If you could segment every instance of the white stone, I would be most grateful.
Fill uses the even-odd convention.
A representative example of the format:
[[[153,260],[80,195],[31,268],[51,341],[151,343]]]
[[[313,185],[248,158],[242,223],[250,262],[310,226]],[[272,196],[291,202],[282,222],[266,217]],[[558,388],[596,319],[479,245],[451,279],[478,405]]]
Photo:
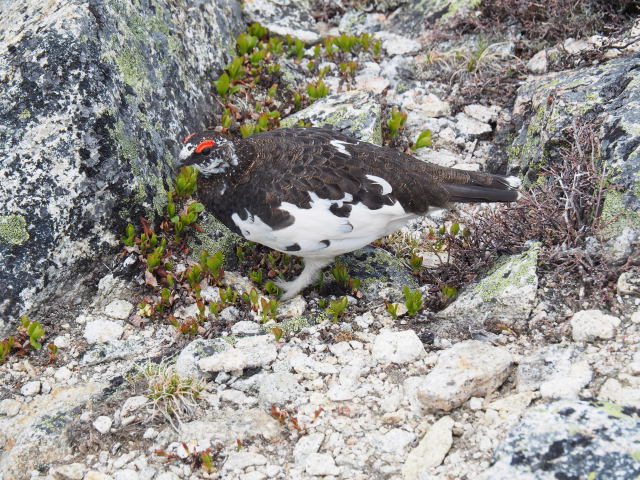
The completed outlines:
[[[249,472],[244,474],[239,477],[239,480],[265,480],[267,477],[267,475],[261,471],[255,470],[256,471]]]
[[[299,384],[296,376],[292,374],[284,372],[265,374],[262,379],[259,386],[258,399],[260,405],[265,408],[270,408],[274,405],[287,405],[291,403],[296,403],[302,401],[302,395],[304,388]]]
[[[640,310],[638,311],[637,311],[632,314],[630,319],[632,323],[636,324],[640,324]]]
[[[565,399],[577,399],[581,390],[592,380],[593,373],[588,363],[583,360],[570,365],[568,371],[562,371],[540,385],[540,393],[542,398],[546,400]]]
[[[277,352],[273,336],[264,335],[241,338],[237,341],[235,346],[199,360],[197,364],[201,370],[213,372],[224,371],[236,371],[245,369],[264,366],[273,362],[277,356]]]
[[[40,393],[47,394],[51,392],[52,388],[51,383],[47,381],[42,381],[41,384]]]
[[[527,408],[536,395],[532,392],[521,392],[523,393],[518,393],[501,398],[489,404],[487,409],[492,409],[496,411],[504,418],[519,415]]]
[[[453,436],[452,432],[454,423],[453,418],[446,416],[441,418],[431,426],[416,448],[410,452],[402,468],[403,480],[420,480],[427,471],[441,464],[452,446],[453,440]]]
[[[405,55],[418,52],[422,47],[420,42],[389,32],[382,31],[374,33],[374,37],[382,41],[382,46],[389,55]]]
[[[88,343],[92,344],[113,341],[119,339],[122,335],[124,331],[123,327],[121,323],[102,319],[94,320],[87,323],[84,330],[84,336]]]
[[[180,480],[181,476],[180,478],[176,473],[172,472],[164,472],[160,474],[153,480]]]
[[[147,403],[149,400],[146,396],[138,395],[140,396],[135,396],[127,398],[123,405],[121,409],[121,416],[126,417]]]
[[[158,475],[154,480],[179,480],[182,478],[173,472],[163,472]]]
[[[71,336],[68,334],[62,334],[64,335],[57,336],[53,341],[54,345],[58,347],[59,348],[64,349],[69,347],[71,343]]]
[[[461,112],[456,115],[456,128],[463,136],[471,138],[480,138],[490,136],[492,132],[492,127],[487,123],[479,121]]]
[[[498,106],[486,106],[478,104],[472,104],[464,107],[463,111],[467,115],[481,122],[486,123],[497,120],[500,109]]]
[[[578,54],[584,51],[592,48],[592,44],[586,40],[580,39],[567,38],[564,42],[563,47],[569,54]]]
[[[356,85],[358,89],[372,92],[376,94],[380,94],[389,87],[390,83],[386,78],[376,75],[357,75],[355,78]]]
[[[373,440],[372,443],[381,451],[393,454],[400,455],[404,453],[405,449],[415,438],[415,434],[399,428],[395,428]]]
[[[452,167],[463,162],[463,158],[458,154],[446,149],[434,150],[424,148],[417,151],[417,156],[422,160],[442,166],[447,167]]]
[[[472,396],[485,396],[497,389],[508,377],[512,360],[511,354],[505,348],[495,347],[482,341],[469,340],[457,344],[441,353],[437,363],[433,369],[424,379],[418,387],[417,396],[425,407],[432,409],[442,409],[448,411],[462,404]]]
[[[257,322],[242,320],[244,321],[239,321],[232,325],[231,329],[231,333],[235,335],[256,335],[261,333],[261,327]]]
[[[240,451],[241,452],[234,453],[229,456],[224,464],[223,469],[229,471],[234,471],[243,470],[250,466],[266,465],[267,461],[266,457],[256,452]]]
[[[235,322],[241,315],[241,314],[237,307],[233,306],[229,306],[222,310],[219,315],[220,319],[230,323]]]
[[[59,480],[82,480],[84,476],[86,470],[86,466],[81,463],[72,463],[74,464],[56,466],[50,469],[49,474],[53,476],[54,479]]]
[[[451,108],[450,103],[442,100],[437,95],[430,93],[425,95],[416,95],[413,99],[414,101],[411,109],[419,112],[425,116],[434,118],[441,117],[448,117],[451,113]]]
[[[619,277],[617,281],[617,288],[618,294],[623,295],[640,295],[640,274],[631,271],[627,271],[622,273]]]
[[[18,414],[21,408],[21,403],[16,400],[8,398],[0,401],[0,416],[12,417]]]
[[[304,464],[308,455],[317,453],[325,437],[324,433],[313,433],[300,437],[293,450],[293,456],[297,464]]]
[[[206,302],[219,302],[221,299],[218,288],[209,285],[204,288],[202,288],[200,293],[202,299]]]
[[[94,427],[99,433],[104,434],[108,432],[111,428],[113,422],[111,418],[107,416],[99,416],[94,420],[93,425]]]
[[[597,339],[608,339],[613,338],[615,334],[615,329],[620,325],[620,319],[614,316],[606,314],[599,310],[584,310],[575,313],[571,319],[572,335],[574,341],[579,342],[591,342]]]
[[[599,397],[625,406],[631,406],[636,408],[640,408],[640,385],[634,386],[626,386],[616,379],[610,378],[602,386],[599,393]]]
[[[104,313],[110,317],[121,320],[126,320],[134,309],[134,305],[127,301],[119,299],[115,299],[107,305],[104,309]]]
[[[140,478],[138,474],[135,470],[129,469],[125,469],[117,471],[114,474],[114,479],[117,480],[139,480]]]
[[[337,475],[340,473],[340,469],[335,464],[335,460],[331,455],[324,453],[312,453],[307,456],[305,463],[305,470],[308,475]]]
[[[65,366],[64,366],[60,368],[54,373],[54,378],[59,382],[67,380],[70,378],[72,374],[70,370]]]
[[[20,391],[21,395],[26,396],[33,396],[39,393],[42,385],[40,381],[31,381],[26,383],[21,387]]]
[[[422,343],[416,333],[412,330],[394,331],[383,329],[376,337],[373,343],[372,352],[373,357],[380,363],[386,364],[390,363],[403,364],[409,363],[425,356],[426,352]]]
[[[278,312],[277,317],[278,319],[295,317],[303,314],[306,309],[307,305],[306,301],[302,295],[298,295],[293,298],[280,304],[278,308]]]
[[[546,50],[541,50],[534,55],[528,62],[526,66],[528,70],[532,73],[537,74],[543,74],[547,72],[548,68],[548,59]]]
[[[113,480],[113,477],[105,473],[94,470],[90,470],[85,475],[83,480]],[[159,477],[156,478],[159,479]]]

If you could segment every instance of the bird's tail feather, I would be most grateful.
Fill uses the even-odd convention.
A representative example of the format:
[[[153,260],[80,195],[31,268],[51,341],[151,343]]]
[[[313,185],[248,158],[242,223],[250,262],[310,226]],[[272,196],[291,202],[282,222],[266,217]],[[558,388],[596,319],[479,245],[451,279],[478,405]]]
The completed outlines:
[[[459,170],[453,170],[457,172],[448,178],[444,179],[443,186],[448,193],[450,202],[472,203],[479,202],[512,202],[517,201],[520,196],[518,189],[520,185],[520,181],[517,177],[467,171],[463,173]]]

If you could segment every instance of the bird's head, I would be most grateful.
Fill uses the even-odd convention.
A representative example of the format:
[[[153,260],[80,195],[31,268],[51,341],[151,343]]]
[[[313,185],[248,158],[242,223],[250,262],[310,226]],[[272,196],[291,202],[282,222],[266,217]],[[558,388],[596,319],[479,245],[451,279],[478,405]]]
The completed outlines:
[[[201,132],[193,133],[187,136],[183,141],[183,147],[180,152],[176,167],[188,166],[192,166],[197,169],[202,176],[207,177],[223,174],[230,169],[238,165],[238,160],[232,140],[212,130],[209,130]]]

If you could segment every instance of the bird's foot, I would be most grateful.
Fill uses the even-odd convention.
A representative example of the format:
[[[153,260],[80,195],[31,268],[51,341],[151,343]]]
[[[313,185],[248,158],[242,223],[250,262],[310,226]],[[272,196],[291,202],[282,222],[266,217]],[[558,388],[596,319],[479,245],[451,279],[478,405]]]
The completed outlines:
[[[276,280],[276,285],[284,292],[280,299],[280,300],[285,301],[294,297],[306,287],[312,283],[321,269],[332,262],[333,258],[310,259],[304,259],[305,265],[303,270],[299,276],[293,280],[288,282],[281,280]]]

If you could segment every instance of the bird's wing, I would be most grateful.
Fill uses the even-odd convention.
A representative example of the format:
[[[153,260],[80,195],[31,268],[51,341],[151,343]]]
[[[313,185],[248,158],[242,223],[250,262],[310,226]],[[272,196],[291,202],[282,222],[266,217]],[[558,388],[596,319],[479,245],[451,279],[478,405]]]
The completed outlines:
[[[303,255],[321,251],[334,251],[339,244],[340,252],[352,250],[386,234],[390,225],[407,215],[392,193],[392,188],[387,180],[369,172],[370,168],[350,153],[349,148],[358,141],[325,129],[306,129],[286,137],[287,130],[251,137],[253,160],[251,167],[242,173],[235,186],[236,198],[242,198],[241,205],[236,205],[231,219],[237,228],[245,237],[276,249]]]

